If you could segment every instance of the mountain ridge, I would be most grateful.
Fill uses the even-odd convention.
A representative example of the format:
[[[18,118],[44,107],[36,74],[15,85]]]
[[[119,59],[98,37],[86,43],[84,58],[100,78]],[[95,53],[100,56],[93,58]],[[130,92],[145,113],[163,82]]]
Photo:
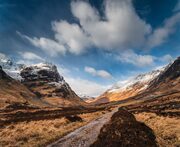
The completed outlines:
[[[32,97],[38,101],[42,101],[46,105],[45,106],[52,107],[60,107],[73,106],[84,105],[85,103],[71,88],[69,85],[59,73],[56,66],[52,64],[48,63],[42,63],[30,65],[25,65],[13,63],[11,59],[5,56],[0,56],[0,63],[1,71],[3,74],[3,76],[5,76],[12,81],[17,84],[17,88],[19,85],[28,91],[27,93],[32,96]],[[1,84],[2,86],[8,82],[4,81],[2,81],[2,77],[1,80]],[[10,88],[12,91],[16,89],[13,87]],[[15,102],[19,102],[17,97]],[[0,97],[2,99],[3,99],[1,95]],[[44,104],[41,105],[43,106],[45,105]],[[22,101],[25,102],[26,100]]]
[[[95,104],[106,103],[113,101],[118,101],[127,99],[127,98],[135,96],[149,90],[150,88],[155,87],[160,83],[158,82],[162,82],[165,77],[169,75],[173,75],[173,77],[170,77],[170,79],[178,77],[180,74],[179,75],[180,68],[179,70],[180,61],[180,57],[178,57],[178,58],[173,61],[175,62],[170,63],[166,66],[160,69],[154,70],[144,74],[141,74],[137,76],[124,81],[119,81],[121,82],[117,83],[98,97],[91,103]],[[162,77],[163,75],[163,79]],[[174,67],[175,66],[177,67]]]

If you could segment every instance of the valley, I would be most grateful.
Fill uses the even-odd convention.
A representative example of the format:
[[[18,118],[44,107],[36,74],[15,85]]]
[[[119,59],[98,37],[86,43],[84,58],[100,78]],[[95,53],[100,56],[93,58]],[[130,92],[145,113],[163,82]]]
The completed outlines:
[[[84,100],[77,95],[66,82],[63,77],[59,74],[55,65],[44,63],[29,66],[18,69],[20,80],[15,78],[11,77],[11,67],[7,73],[1,67],[0,72],[0,99],[1,103],[0,112],[0,146],[22,146],[27,147],[46,146],[50,147],[59,146],[67,147],[70,146],[74,147],[80,145],[84,147],[109,146],[107,147],[130,146],[161,146],[159,147],[169,146],[178,147],[180,144],[180,84],[180,56],[172,63],[168,65],[163,69],[138,76],[126,83],[125,87],[121,87],[114,86],[99,97],[90,99],[88,98]],[[102,100],[107,99],[107,101]]]

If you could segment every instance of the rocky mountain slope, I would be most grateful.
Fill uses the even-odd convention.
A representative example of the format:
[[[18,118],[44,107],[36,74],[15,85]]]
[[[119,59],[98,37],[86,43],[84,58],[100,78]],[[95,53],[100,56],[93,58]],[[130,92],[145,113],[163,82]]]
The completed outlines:
[[[2,80],[2,77],[0,80],[2,86],[1,87],[0,95],[4,95],[4,93],[11,89],[14,93],[18,92],[23,93],[27,93],[27,97],[33,98],[39,101],[43,102],[41,106],[44,106],[44,104],[47,106],[56,106],[60,107],[69,106],[73,106],[84,105],[85,103],[82,99],[77,96],[76,94],[65,81],[63,77],[59,74],[57,69],[56,66],[48,63],[41,63],[33,65],[25,65],[17,64],[14,62],[9,58],[3,54],[0,54],[0,66],[2,67],[1,72],[3,72],[8,78],[13,83],[17,83],[17,88],[15,85],[11,85],[11,87],[7,88],[7,80]],[[15,94],[14,94],[13,98],[5,98],[4,96],[0,96],[0,100],[6,101],[10,99],[12,100],[16,98],[15,102],[21,102],[21,100],[19,100],[23,97]],[[22,88],[17,89],[19,88],[18,87],[24,87]]]
[[[93,103],[105,103],[113,101],[123,100],[129,97],[131,97],[143,92],[144,91],[146,90],[151,82],[152,81],[162,72],[163,72],[164,68],[161,69],[152,71],[152,72],[147,73],[138,75],[138,76],[130,78],[124,81],[120,81],[113,85],[112,88],[111,88],[97,98]]]
[[[18,81],[15,80],[9,76],[3,71],[1,65],[0,67],[0,108],[8,106],[17,104],[18,103],[29,105],[36,106],[47,106],[46,104],[41,101],[42,100],[37,99],[36,95],[32,93],[29,89]]]
[[[76,94],[65,81],[63,77],[58,73],[56,66],[51,64],[45,63],[39,63],[41,64],[37,64],[29,66],[24,67],[21,71],[20,74],[22,78],[22,83],[25,85],[34,93],[41,99],[52,105],[59,106],[71,105],[75,106],[77,105],[84,104],[84,103]]]

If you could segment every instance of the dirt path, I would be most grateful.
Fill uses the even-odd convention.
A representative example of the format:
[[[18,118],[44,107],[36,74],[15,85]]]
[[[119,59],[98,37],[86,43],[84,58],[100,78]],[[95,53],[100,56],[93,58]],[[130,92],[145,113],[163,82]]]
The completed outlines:
[[[46,147],[89,147],[97,138],[99,134],[100,130],[104,124],[108,122],[113,114],[119,109],[117,108],[111,112],[104,114],[104,115],[97,119],[92,121],[86,125],[74,131],[60,139],[54,143],[51,144]]]

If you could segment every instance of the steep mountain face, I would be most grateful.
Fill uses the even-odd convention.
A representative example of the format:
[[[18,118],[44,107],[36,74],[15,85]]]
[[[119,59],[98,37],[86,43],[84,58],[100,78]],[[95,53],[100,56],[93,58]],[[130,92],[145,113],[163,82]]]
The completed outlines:
[[[180,57],[178,57],[175,61],[167,66],[164,71],[160,74],[152,81],[151,82],[147,90],[147,92],[152,91],[150,92],[155,92],[156,90],[156,93],[165,93],[169,91],[173,92],[174,91],[179,91],[180,87]]]
[[[3,79],[3,84],[6,85],[7,79],[10,79],[14,83],[18,83],[18,88],[20,86],[19,85],[24,86],[26,92],[25,93],[29,93],[27,95],[31,94],[30,98],[31,97],[33,97],[39,101],[43,102],[42,106],[46,105],[47,106],[59,106],[57,107],[84,105],[85,103],[84,101],[79,98],[76,94],[65,81],[63,77],[59,74],[55,65],[50,64],[46,63],[42,63],[34,65],[28,66],[20,64],[17,64],[14,62],[8,57],[3,54],[0,53],[0,62],[1,70],[4,73],[0,76],[7,76],[6,80],[4,81]],[[0,92],[4,94],[5,93],[1,90],[7,91],[7,87],[5,86],[2,87]],[[17,96],[15,93],[14,98],[17,98],[15,102],[17,102],[20,96],[16,97]],[[14,86],[16,85],[12,85],[15,91],[14,92],[19,90]],[[23,91],[20,92],[24,93],[23,89],[24,88],[20,88],[19,93],[21,89]],[[4,100],[7,98],[3,98]],[[10,87],[9,90],[11,89]]]
[[[144,74],[141,74],[137,76],[124,81],[120,81],[118,82],[114,85],[108,90],[96,99],[93,103],[104,103],[112,101],[116,101],[125,99],[129,97],[131,97],[140,93],[146,90],[150,83],[162,72],[163,72],[164,68],[157,70]]]
[[[20,82],[13,79],[9,76],[3,71],[2,66],[0,66],[0,108],[17,103],[21,103],[21,104],[25,103],[29,105],[38,106],[47,106],[43,102],[38,99],[36,99],[36,95],[34,94],[22,84]]]
[[[41,99],[46,102],[52,105],[59,106],[71,106],[80,105],[84,103],[76,94],[65,81],[63,77],[59,75],[59,74],[55,65],[45,63],[41,63],[39,64],[23,67],[20,73],[20,74],[22,78],[22,83],[25,85],[34,93]]]
[[[157,85],[161,83],[167,83],[167,82],[175,80],[179,78],[180,76],[180,57],[178,57],[173,63],[168,65],[165,69],[156,79],[151,82],[152,87],[153,86]]]

